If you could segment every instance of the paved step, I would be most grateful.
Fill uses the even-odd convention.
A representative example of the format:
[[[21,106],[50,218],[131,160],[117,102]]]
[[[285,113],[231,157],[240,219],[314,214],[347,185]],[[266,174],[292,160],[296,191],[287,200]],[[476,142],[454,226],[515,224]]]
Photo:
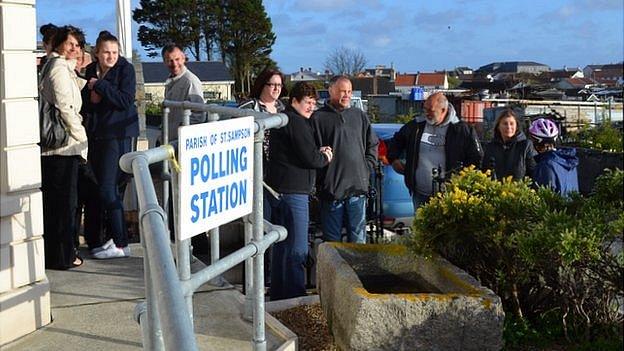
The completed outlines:
[[[6,351],[29,350],[61,350],[65,351],[78,350],[112,350],[121,351],[142,349],[142,338],[139,324],[134,321],[133,316],[136,303],[144,299],[142,247],[138,244],[131,244],[132,256],[128,258],[105,260],[97,260],[86,258],[82,266],[71,270],[63,271],[46,270],[46,274],[50,282],[53,323],[1,348]],[[195,330],[200,350],[252,350],[252,342],[253,324],[242,319],[241,314],[243,295],[232,286],[217,287],[206,283],[195,293],[194,300]],[[267,313],[266,318],[267,350],[295,350],[296,336]],[[196,271],[205,266],[197,259],[191,270]]]

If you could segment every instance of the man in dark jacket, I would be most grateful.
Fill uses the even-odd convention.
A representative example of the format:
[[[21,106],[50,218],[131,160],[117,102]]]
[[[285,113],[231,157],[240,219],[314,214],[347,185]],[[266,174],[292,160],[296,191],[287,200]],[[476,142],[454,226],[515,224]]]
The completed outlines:
[[[404,174],[404,180],[412,196],[415,209],[425,203],[434,192],[432,169],[439,169],[441,175],[447,176],[451,172],[462,166],[474,165],[480,167],[483,154],[477,135],[473,128],[459,120],[453,107],[442,93],[438,92],[429,96],[424,105],[426,116],[425,120],[416,119],[404,125],[393,137],[393,142],[389,143],[388,158],[396,172]],[[406,163],[401,162],[400,157],[406,151]]]
[[[367,115],[361,110],[351,106],[352,84],[347,76],[336,76],[331,79],[329,89],[330,99],[324,106],[315,112],[312,119],[322,145],[331,146],[333,153],[333,160],[328,166],[319,172],[319,193],[321,201],[321,224],[325,241],[340,241],[343,224],[346,228],[349,242],[365,243],[366,239],[365,234],[365,219],[366,197],[369,187],[369,180],[371,172],[377,160],[377,150],[378,140],[372,129]]]

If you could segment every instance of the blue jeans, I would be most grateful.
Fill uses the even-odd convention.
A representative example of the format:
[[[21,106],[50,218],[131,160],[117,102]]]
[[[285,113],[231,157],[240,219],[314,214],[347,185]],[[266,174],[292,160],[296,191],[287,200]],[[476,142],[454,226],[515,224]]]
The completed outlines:
[[[96,194],[88,195],[85,205],[85,237],[90,249],[97,245],[100,227],[100,221],[104,219],[104,223],[114,242],[119,247],[124,247],[128,245],[128,238],[123,207],[123,195],[119,187],[124,179],[124,175],[119,166],[119,158],[124,154],[131,151],[131,137],[115,139],[96,139],[89,142],[89,160],[98,183],[98,190]],[[103,217],[98,214],[104,213]]]
[[[426,195],[419,194],[417,193],[413,193],[412,198],[413,203],[414,207],[414,211],[415,211],[420,207],[424,205],[430,198],[430,196]]]
[[[305,296],[306,292],[305,283],[305,264],[308,252],[309,195],[305,194],[281,194],[281,198],[276,201],[271,201],[271,216],[275,224],[284,226],[289,233],[285,240],[274,245],[272,249],[271,266],[271,279],[270,296],[271,300],[278,300],[301,296]]]
[[[366,210],[366,198],[364,194],[359,196],[353,196],[343,200],[335,200],[333,201],[321,200],[321,224],[323,232],[323,239],[326,241],[341,241],[343,224],[347,231],[347,236],[348,242],[357,243],[366,243],[365,228],[366,222],[365,218]]]

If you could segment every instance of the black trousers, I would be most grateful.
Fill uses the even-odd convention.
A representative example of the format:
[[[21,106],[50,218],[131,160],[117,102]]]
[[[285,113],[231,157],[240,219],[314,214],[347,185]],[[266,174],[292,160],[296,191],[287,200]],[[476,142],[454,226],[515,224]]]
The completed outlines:
[[[46,269],[66,269],[71,268],[76,257],[75,244],[74,238],[76,229],[75,215],[77,204],[77,187],[79,156],[42,156],[42,185],[44,221],[44,235],[45,259]]]

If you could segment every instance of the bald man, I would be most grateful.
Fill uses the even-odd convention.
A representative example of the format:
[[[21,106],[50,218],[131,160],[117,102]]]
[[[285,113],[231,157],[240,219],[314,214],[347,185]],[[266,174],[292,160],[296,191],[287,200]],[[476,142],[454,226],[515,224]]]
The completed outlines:
[[[369,187],[369,178],[377,159],[378,140],[372,128],[368,117],[365,112],[356,107],[351,107],[352,84],[348,76],[335,76],[330,80],[329,89],[330,97],[326,104],[315,112],[311,119],[320,140],[320,145],[328,145],[332,147],[333,157],[331,163],[317,173],[319,181],[318,193],[321,201],[320,217],[324,241],[341,241],[342,235],[342,227],[346,228],[347,240],[354,243],[366,243],[366,237],[365,229],[366,223],[366,197]]]
[[[439,168],[445,176],[462,166],[474,165],[480,167],[483,154],[481,146],[475,131],[472,127],[459,119],[453,107],[442,93],[438,92],[430,96],[424,104],[425,118],[414,119],[403,126],[393,137],[393,142],[389,143],[388,158],[396,172],[404,174],[404,180],[411,194],[415,209],[425,203],[433,194],[432,168]],[[406,156],[406,164],[399,158],[405,150]]]

